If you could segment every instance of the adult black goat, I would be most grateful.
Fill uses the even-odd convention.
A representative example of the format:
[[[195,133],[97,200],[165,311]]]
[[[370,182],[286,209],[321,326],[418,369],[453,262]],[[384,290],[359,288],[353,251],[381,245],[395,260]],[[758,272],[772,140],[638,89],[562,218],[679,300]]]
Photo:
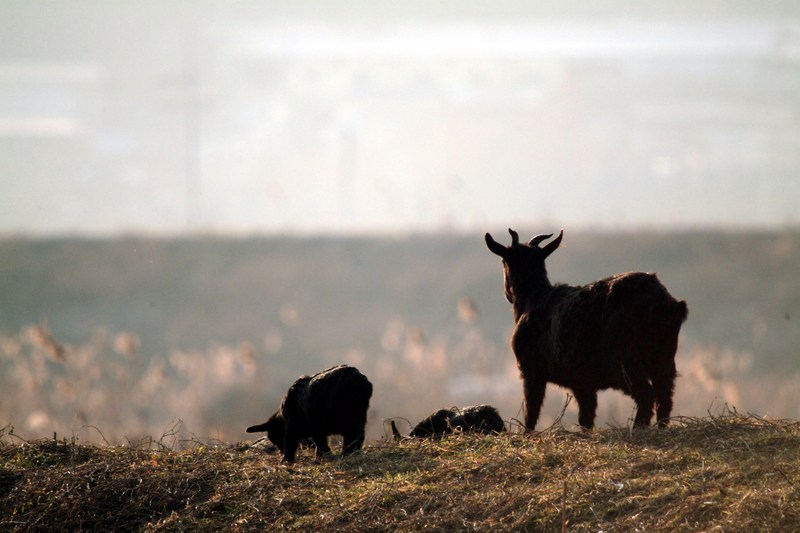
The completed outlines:
[[[650,425],[655,403],[659,427],[667,426],[673,404],[674,382],[676,377],[675,356],[680,328],[689,313],[685,301],[675,301],[654,274],[637,272],[618,274],[584,286],[552,285],[547,276],[545,260],[561,243],[563,233],[543,247],[538,246],[553,234],[538,235],[526,243],[520,243],[517,232],[508,229],[513,239],[510,247],[499,244],[487,233],[485,238],[488,249],[503,259],[505,295],[513,307],[516,326],[511,341],[523,381],[525,405],[525,426],[530,430],[534,429],[541,410],[547,381],[571,389],[578,403],[580,425],[588,429],[593,427],[597,405],[597,391],[610,388],[618,389],[633,397],[637,405],[634,427],[642,427]]]

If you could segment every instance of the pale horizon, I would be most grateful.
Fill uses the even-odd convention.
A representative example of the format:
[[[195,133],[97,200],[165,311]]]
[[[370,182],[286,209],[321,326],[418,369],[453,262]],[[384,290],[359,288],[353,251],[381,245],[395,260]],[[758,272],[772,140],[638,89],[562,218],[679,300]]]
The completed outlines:
[[[391,235],[482,232],[510,226],[575,231],[795,229],[800,225],[800,12],[779,3],[756,13],[739,5],[679,9],[673,17],[654,7],[626,12],[612,2],[603,3],[598,17],[504,3],[487,19],[474,5],[402,10],[384,21],[379,9],[346,3],[351,17],[308,1],[305,9],[242,1],[215,8],[194,8],[192,3],[121,5],[56,4],[45,9],[14,1],[0,7],[0,188],[0,236],[343,235]]]

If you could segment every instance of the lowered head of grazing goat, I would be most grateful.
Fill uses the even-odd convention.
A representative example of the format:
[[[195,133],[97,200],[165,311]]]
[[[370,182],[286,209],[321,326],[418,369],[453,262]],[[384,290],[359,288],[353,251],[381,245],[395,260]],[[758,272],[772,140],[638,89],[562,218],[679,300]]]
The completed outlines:
[[[513,307],[516,325],[511,342],[523,380],[525,405],[525,425],[530,430],[534,429],[539,416],[548,382],[570,389],[579,404],[579,424],[588,429],[593,427],[597,404],[597,391],[611,388],[619,390],[635,399],[637,410],[633,425],[640,427],[649,425],[655,408],[659,425],[666,426],[673,404],[674,382],[676,377],[675,358],[680,328],[688,313],[687,304],[672,297],[654,274],[638,272],[623,273],[582,286],[550,284],[544,260],[557,249],[563,237],[563,232],[542,247],[541,243],[551,238],[552,234],[539,235],[521,244],[517,232],[508,229],[513,241],[510,246],[499,244],[487,232],[485,239],[489,250],[502,258],[506,297]]]

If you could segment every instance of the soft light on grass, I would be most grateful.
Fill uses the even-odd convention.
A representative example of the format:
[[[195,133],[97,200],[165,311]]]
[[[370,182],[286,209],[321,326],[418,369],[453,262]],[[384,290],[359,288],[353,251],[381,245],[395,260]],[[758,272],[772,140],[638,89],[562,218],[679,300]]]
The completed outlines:
[[[0,440],[0,530],[22,531],[37,528],[144,530],[243,530],[308,529],[356,531],[385,530],[534,530],[605,531],[792,530],[800,525],[800,423],[728,413],[717,417],[679,420],[668,430],[603,429],[591,433],[573,432],[557,427],[540,433],[497,436],[456,435],[439,441],[378,442],[355,456],[315,462],[311,451],[301,451],[296,465],[283,464],[278,456],[256,447],[196,444],[182,451],[79,444],[63,441],[22,442],[7,432]]]

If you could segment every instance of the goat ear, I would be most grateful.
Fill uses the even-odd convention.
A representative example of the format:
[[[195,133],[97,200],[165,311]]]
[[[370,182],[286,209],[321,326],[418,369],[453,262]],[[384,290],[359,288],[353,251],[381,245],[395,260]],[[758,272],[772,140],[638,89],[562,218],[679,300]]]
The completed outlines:
[[[489,233],[485,233],[485,238],[486,244],[490,251],[499,256],[504,257],[508,251],[506,247],[498,243],[493,239]]]
[[[559,232],[559,236],[549,243],[542,249],[544,253],[545,258],[551,254],[554,250],[558,248],[563,237],[563,229]]]

